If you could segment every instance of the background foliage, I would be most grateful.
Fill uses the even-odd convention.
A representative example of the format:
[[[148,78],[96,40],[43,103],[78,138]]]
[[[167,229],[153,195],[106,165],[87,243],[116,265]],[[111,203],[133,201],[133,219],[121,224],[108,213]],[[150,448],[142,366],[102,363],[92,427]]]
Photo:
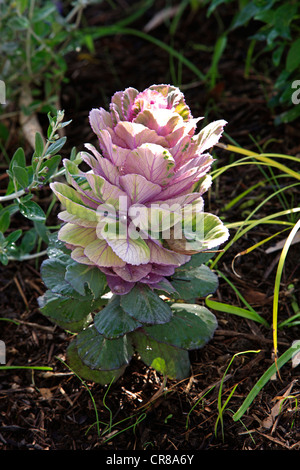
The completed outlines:
[[[217,296],[200,299],[221,318],[224,336],[212,345],[207,355],[193,355],[199,383],[189,384],[189,394],[172,384],[171,398],[177,397],[186,412],[190,444],[218,447],[287,448],[297,442],[294,431],[299,411],[297,389],[290,390],[296,370],[289,365],[298,348],[299,328],[299,296],[296,242],[299,225],[299,188],[298,123],[300,111],[291,101],[292,83],[299,78],[299,6],[297,1],[162,1],[156,10],[154,1],[128,2],[120,15],[120,2],[116,0],[92,2],[61,2],[62,10],[53,8],[53,2],[21,0],[13,2],[1,2],[0,26],[1,30],[0,79],[6,83],[6,106],[0,105],[1,187],[1,254],[3,285],[0,291],[4,306],[0,325],[12,352],[17,338],[23,338],[23,320],[36,320],[36,311],[23,314],[21,320],[10,311],[13,307],[21,290],[13,289],[9,304],[4,295],[11,289],[16,269],[27,270],[21,260],[45,254],[52,232],[56,232],[56,200],[48,197],[48,182],[57,173],[61,176],[60,155],[70,155],[73,144],[77,145],[80,127],[84,139],[87,135],[82,120],[96,99],[104,104],[109,102],[110,87],[123,89],[128,75],[133,80],[153,80],[160,74],[163,62],[165,80],[179,86],[194,97],[194,107],[201,105],[204,117],[219,116],[227,105],[232,124],[225,140],[228,150],[218,152],[212,175],[214,181],[208,204],[223,205],[220,214],[233,235],[224,251],[206,264],[218,275],[220,284]],[[120,412],[120,390],[99,389],[83,383],[70,418],[82,419],[82,407],[91,410],[92,391],[102,404],[98,413],[95,405],[97,435],[91,445],[103,444],[114,439],[119,446],[136,443],[134,431],[147,422],[148,408],[139,410],[139,393],[149,396],[149,374],[142,380],[140,372],[135,370],[137,379],[134,390],[126,382],[120,421],[107,406],[107,400],[115,412]],[[34,153],[45,156],[47,129],[55,117],[63,94],[68,118],[74,121],[64,130],[69,141],[62,140],[62,129],[53,143],[65,144],[42,163],[34,177]],[[170,436],[180,419],[174,420],[176,405],[166,409],[158,403],[154,412],[160,428]],[[273,399],[281,406],[281,430],[274,421],[272,432],[257,430],[256,416],[263,418],[273,405]],[[45,411],[46,426],[51,427],[53,401],[48,409],[38,393],[26,396],[29,408],[42,422]],[[19,354],[13,358],[14,375],[17,367],[32,368],[28,361],[28,350],[35,351],[34,334],[30,328],[29,339],[18,345]],[[34,115],[43,126],[33,146],[27,142],[27,124]],[[233,83],[242,71],[243,91],[235,97],[235,88],[228,93],[223,85],[231,74]],[[47,436],[54,447],[74,445],[63,431],[63,439]],[[4,415],[15,425],[28,426],[21,419],[22,413],[10,414],[6,405]],[[51,354],[60,346],[46,346],[48,356],[41,359],[41,337],[35,365],[49,357],[57,365]],[[2,386],[10,389],[16,378],[3,370]],[[145,438],[137,437],[143,447],[154,445],[161,433],[154,429],[151,444]],[[150,69],[143,57],[146,44],[151,45],[153,65]],[[74,382],[56,377],[73,398]],[[109,77],[105,84],[96,72],[93,77],[89,74],[96,66]],[[22,402],[11,396],[7,402],[23,412]],[[207,20],[214,27],[213,34],[201,35]],[[101,10],[100,20],[94,22],[91,10],[95,6]],[[232,414],[236,420],[242,419],[252,432],[247,433],[241,423],[232,424]],[[236,114],[230,115],[230,105],[235,99],[239,101]],[[48,445],[39,432],[34,437],[44,449]],[[94,416],[89,413],[87,433],[94,429]],[[65,409],[55,411],[66,428]],[[76,73],[82,78],[79,97],[76,93]],[[253,360],[252,344],[263,347]],[[56,399],[62,397],[56,382],[52,382]],[[26,387],[31,379],[21,375],[17,378]],[[38,383],[48,388],[48,379],[36,377]],[[216,422],[216,412],[218,416],[215,437],[211,433],[211,424]],[[185,35],[187,24],[190,33],[196,28],[198,35]],[[278,346],[278,362],[274,363],[274,347]],[[282,383],[273,379],[280,368]],[[224,430],[224,440],[217,438],[220,427]],[[23,442],[35,442],[27,432]],[[29,266],[39,267],[39,256]],[[82,428],[79,424],[78,444],[82,437]],[[89,95],[83,92],[96,82]],[[89,391],[86,402],[82,392],[85,388]],[[53,174],[46,173],[53,160]],[[153,27],[153,11],[159,14]],[[163,386],[159,396],[168,395]],[[176,437],[178,446],[187,444]],[[129,393],[137,391],[135,402]],[[240,410],[242,396],[248,396]],[[13,195],[21,190],[20,201]],[[261,88],[257,94],[252,92],[254,87]],[[274,153],[264,154],[270,147]],[[272,135],[264,133],[267,126]],[[57,343],[61,336],[54,333]],[[162,385],[151,378],[158,388]],[[37,413],[37,403],[43,405]],[[259,400],[254,400],[262,389]]]

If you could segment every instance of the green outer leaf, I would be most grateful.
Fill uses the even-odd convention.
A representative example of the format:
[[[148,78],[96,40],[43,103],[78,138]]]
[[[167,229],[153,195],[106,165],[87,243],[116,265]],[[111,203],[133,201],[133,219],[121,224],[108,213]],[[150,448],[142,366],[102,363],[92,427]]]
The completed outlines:
[[[182,350],[166,344],[160,343],[139,331],[137,331],[129,334],[138,354],[140,355],[141,359],[147,366],[152,367],[158,371],[158,372],[167,376],[171,379],[175,379],[179,380],[187,378],[190,373],[190,364],[188,351]]]
[[[41,168],[40,173],[46,178],[43,181],[44,184],[54,175],[61,161],[61,156],[59,155],[54,155],[49,159],[44,162],[41,166]],[[47,171],[44,175],[45,171],[42,170],[46,168],[47,168]]]
[[[25,168],[26,164],[26,159],[24,151],[25,150],[21,147],[19,147],[15,152],[10,163],[9,170],[12,171],[13,167],[15,164],[23,168]]]
[[[34,221],[34,228],[38,236],[48,245],[49,241],[49,234],[48,236],[49,231],[45,224],[41,222]]]
[[[46,220],[46,216],[44,212],[40,206],[36,203],[33,201],[28,200],[30,201],[22,202],[22,200],[19,204],[19,209],[22,215],[27,218],[31,220],[38,221],[44,221]]]
[[[294,17],[297,13],[298,5],[291,2],[283,2],[284,4],[279,6],[275,11],[274,24],[274,29],[277,34],[286,39],[291,40],[290,24]]]
[[[14,243],[20,238],[22,234],[22,230],[21,229],[17,229],[9,234],[5,239],[8,244],[10,244]]]
[[[44,260],[40,270],[43,281],[45,283],[46,287],[55,292],[56,287],[60,288],[61,283],[64,282],[64,278],[66,269],[66,263],[58,259],[49,259]]]
[[[80,320],[67,322],[62,321],[55,319],[54,321],[51,317],[47,317],[49,318],[49,320],[53,321],[56,325],[63,329],[72,333],[78,333],[85,329],[86,328],[92,323],[93,319],[92,315],[88,313],[88,315]]]
[[[71,250],[67,249],[65,245],[62,241],[57,238],[58,232],[56,232],[49,235],[48,248],[47,253],[50,259],[51,258],[61,258],[65,260],[66,264],[68,259],[73,261],[70,256]]]
[[[138,321],[142,323],[155,324],[161,324],[169,321],[172,316],[172,311],[168,304],[163,301],[159,296],[148,287],[138,284],[127,294],[122,296],[120,304],[124,311]]]
[[[120,296],[115,296],[102,310],[95,315],[94,320],[94,324],[99,334],[101,334],[109,339],[117,338],[123,336],[127,333],[131,332],[136,329],[143,325],[124,312],[120,305]]]
[[[43,7],[40,7],[34,10],[33,16],[32,19],[33,23],[40,22],[41,22],[51,15],[53,13],[57,13],[57,8],[56,4],[53,4],[49,3],[51,4],[47,4]],[[52,18],[51,20],[50,17],[48,21],[51,23]]]
[[[66,263],[60,259],[50,259],[50,258],[42,262],[41,269],[40,268],[42,278],[47,288],[53,292],[58,294],[72,298],[79,299],[83,296],[75,290],[73,288],[65,279],[66,267]],[[87,300],[91,301],[92,297],[90,295]]]
[[[28,185],[29,181],[28,174],[25,168],[23,168],[15,164],[13,167],[12,171],[13,175],[17,181],[18,183],[22,188],[26,188]]]
[[[63,137],[61,138],[49,146],[48,150],[47,151],[47,155],[53,155],[59,151],[64,145],[67,139],[67,137]]]
[[[67,265],[65,279],[76,291],[82,295],[86,295],[86,290],[85,286],[87,286],[97,299],[99,297],[104,293],[107,284],[105,275],[96,267],[92,267],[74,262]]]
[[[216,274],[209,269],[205,264],[198,267],[190,267],[185,265],[176,270],[171,281],[178,294],[173,295],[174,298],[180,298],[186,300],[190,300],[199,297],[204,297],[215,292],[218,287],[218,278]]]
[[[204,252],[200,252],[192,255],[190,261],[187,263],[181,266],[182,269],[186,269],[190,267],[196,267],[206,263],[215,255],[215,251],[218,250],[218,246],[213,249]]]
[[[127,336],[115,339],[108,339],[98,333],[98,332],[93,324],[92,326],[79,333],[76,338],[76,346],[79,356],[84,364],[92,369],[103,370],[110,370],[119,369],[128,364],[132,356],[133,352],[132,344],[128,340]]]
[[[290,72],[294,71],[300,64],[300,56],[299,52],[300,48],[300,38],[299,38],[293,42],[291,46],[287,55],[286,62],[286,69]]]
[[[102,371],[90,369],[89,367],[84,364],[78,354],[76,347],[76,340],[69,344],[67,351],[67,361],[71,369],[84,379],[92,381],[99,384],[104,385],[111,383],[112,380],[115,381],[124,373],[126,366],[124,366],[119,369],[108,371]]]
[[[21,244],[20,244],[19,248],[22,253],[27,254],[25,253],[30,253],[34,248],[36,244],[37,237],[37,233],[35,229],[33,228],[26,232],[22,238]]]
[[[214,10],[215,10],[217,6],[223,3],[226,3],[231,0],[212,0],[209,4],[207,11],[207,17],[209,17]]]
[[[255,16],[255,14],[259,11],[259,7],[254,4],[256,3],[251,2],[247,3],[245,7],[238,11],[238,12],[233,19],[232,23],[230,27],[230,31],[238,27],[242,26]]]
[[[24,16],[14,16],[10,18],[8,22],[8,26],[13,30],[19,31],[26,30],[30,27],[29,20]]]
[[[8,228],[9,228],[10,222],[10,216],[9,211],[5,211],[0,217],[0,232],[5,233]]]
[[[2,253],[4,252],[0,253],[0,261],[2,264],[6,266],[7,265],[8,265],[9,260],[7,255],[5,254],[7,253]]]
[[[42,137],[40,133],[38,132],[36,132],[35,137],[35,152],[37,157],[41,157],[43,153],[44,149],[44,142]]]
[[[204,307],[199,305],[183,304],[178,303],[171,306],[173,312],[173,316],[170,322],[160,325],[156,325],[144,327],[144,331],[156,341],[164,343],[183,349],[189,350],[202,348],[212,337],[217,327],[217,322],[216,318],[209,310]]]
[[[294,106],[290,109],[287,111],[286,111],[275,117],[274,121],[276,126],[282,123],[287,123],[293,121],[299,117],[300,115],[300,106],[298,105],[299,106]]]
[[[97,308],[98,304],[94,304],[90,299],[84,300],[75,299],[57,294],[47,290],[44,295],[38,298],[39,307],[42,313],[56,322],[61,322],[70,324],[74,322],[78,322],[86,318],[93,310],[93,308]]]

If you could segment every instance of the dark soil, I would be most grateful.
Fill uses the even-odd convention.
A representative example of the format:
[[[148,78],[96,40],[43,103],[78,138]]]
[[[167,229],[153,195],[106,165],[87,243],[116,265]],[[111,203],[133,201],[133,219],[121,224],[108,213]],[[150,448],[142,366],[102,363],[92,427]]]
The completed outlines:
[[[219,325],[214,337],[204,349],[190,352],[192,373],[190,378],[180,382],[170,381],[164,382],[163,377],[134,359],[120,379],[109,388],[88,382],[84,383],[70,371],[64,362],[66,349],[71,339],[71,335],[50,323],[38,310],[37,299],[45,290],[39,274],[39,267],[34,260],[0,267],[0,293],[1,317],[18,322],[0,321],[1,337],[7,347],[7,366],[50,366],[54,371],[48,372],[16,369],[0,371],[0,450],[145,450],[158,451],[241,450],[300,450],[299,391],[299,370],[288,363],[280,370],[280,377],[268,382],[239,422],[234,422],[232,416],[261,376],[273,362],[272,329],[234,315],[216,313]],[[251,137],[268,152],[296,155],[300,152],[299,138],[300,122],[274,127],[272,113],[266,104],[265,96],[271,96],[273,77],[266,73],[269,64],[264,56],[257,62],[248,79],[244,79],[244,61],[249,41],[236,32],[229,39],[229,43],[220,64],[220,77],[214,90],[210,92],[186,67],[182,66],[182,89],[194,116],[206,115],[209,121],[222,118],[228,121],[227,134],[243,147],[256,151],[257,147]],[[87,121],[91,107],[107,106],[113,93],[129,86],[142,90],[154,83],[171,83],[169,56],[163,50],[134,36],[115,35],[97,40],[95,56],[83,51],[69,56],[68,83],[64,84],[61,100],[67,119],[73,120],[66,130],[69,151],[74,145],[81,151],[85,142],[96,142]],[[271,224],[253,230],[224,254],[218,267],[237,287],[253,308],[271,324],[274,280],[280,250],[266,255],[264,245],[241,258],[235,265],[238,276],[232,271],[231,264],[236,254],[281,229]],[[173,44],[205,73],[210,64],[210,54],[195,49],[192,44],[214,45],[218,26],[213,16],[208,21],[203,11],[199,10],[193,15],[189,12],[183,16]],[[225,213],[221,210],[227,202],[263,177],[257,167],[248,165],[222,174],[206,199],[207,209],[232,222],[248,215],[247,207],[232,208]],[[291,300],[287,287],[292,283],[299,303],[299,248],[296,244],[290,249],[284,269],[279,302],[280,322],[292,315]],[[85,12],[90,24],[111,24],[122,17],[124,10],[120,7],[113,11],[104,3]],[[279,330],[279,356],[300,336],[300,326]],[[214,298],[230,305],[240,305],[237,296],[228,284],[220,277],[220,284]],[[259,217],[281,210],[280,202],[275,197],[259,212]],[[222,405],[237,385],[222,415],[224,423],[219,422],[218,399],[221,381],[225,377],[222,387]],[[140,29],[165,2],[156,2],[156,7],[131,26]],[[163,24],[151,33],[169,44],[169,29]],[[215,154],[220,166],[231,161],[232,155],[217,148]],[[9,153],[14,152],[22,138],[16,131],[11,139]],[[278,415],[274,413],[274,407],[287,391],[289,398],[283,401]],[[262,189],[258,188],[254,195],[255,205],[262,201]],[[50,193],[45,188],[39,199],[46,204]],[[232,11],[225,9],[223,21],[230,21]],[[299,190],[293,194],[295,203],[299,202]],[[271,194],[271,188],[264,188],[264,196]],[[95,406],[98,414],[99,426],[97,431]],[[230,360],[238,353],[243,353],[235,357],[228,371]],[[16,121],[10,125],[18,131]]]

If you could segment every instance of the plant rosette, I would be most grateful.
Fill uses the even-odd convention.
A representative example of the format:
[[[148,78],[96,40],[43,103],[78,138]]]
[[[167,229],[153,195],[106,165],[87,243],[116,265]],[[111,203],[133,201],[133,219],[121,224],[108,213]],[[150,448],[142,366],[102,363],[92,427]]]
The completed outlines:
[[[204,211],[203,195],[211,185],[209,171],[214,158],[207,152],[221,139],[225,120],[216,121],[206,126],[196,134],[198,119],[194,119],[179,89],[169,85],[153,85],[142,92],[129,88],[113,95],[108,112],[102,108],[90,111],[90,124],[98,138],[100,151],[90,144],[85,145],[86,149],[75,162],[65,159],[66,183],[55,182],[50,186],[64,209],[59,215],[62,225],[57,235],[52,236],[48,250],[49,258],[42,263],[41,272],[47,291],[39,300],[40,310],[51,320],[67,330],[77,333],[67,352],[70,367],[83,378],[105,384],[120,377],[135,353],[146,364],[172,379],[187,378],[190,372],[189,350],[201,348],[211,339],[217,326],[217,319],[208,309],[195,303],[197,298],[213,293],[218,287],[218,277],[205,265],[217,248],[228,239],[229,232],[218,217]],[[85,162],[91,169],[85,172],[81,171],[79,162]]]

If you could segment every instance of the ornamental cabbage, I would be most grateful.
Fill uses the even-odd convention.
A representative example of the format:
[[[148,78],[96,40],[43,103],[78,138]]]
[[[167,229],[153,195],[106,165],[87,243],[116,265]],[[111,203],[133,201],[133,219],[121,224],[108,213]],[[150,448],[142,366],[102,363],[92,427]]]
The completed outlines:
[[[219,141],[226,121],[220,120],[210,123],[196,134],[197,123],[203,118],[194,119],[179,88],[168,85],[154,85],[141,92],[133,88],[114,93],[108,111],[102,108],[91,110],[89,117],[91,127],[98,138],[99,150],[91,144],[85,144],[86,151],[80,153],[81,160],[91,168],[84,173],[73,161],[64,160],[68,185],[57,181],[50,186],[65,209],[58,215],[63,224],[57,236],[71,251],[71,258],[80,264],[97,267],[106,275],[107,283],[112,293],[119,295],[128,294],[136,284],[144,284],[155,290],[169,285],[168,277],[174,274],[175,269],[187,263],[193,254],[217,247],[228,238],[228,231],[216,216],[204,212],[203,193],[210,187],[211,179],[208,175],[213,159],[208,151]]]

